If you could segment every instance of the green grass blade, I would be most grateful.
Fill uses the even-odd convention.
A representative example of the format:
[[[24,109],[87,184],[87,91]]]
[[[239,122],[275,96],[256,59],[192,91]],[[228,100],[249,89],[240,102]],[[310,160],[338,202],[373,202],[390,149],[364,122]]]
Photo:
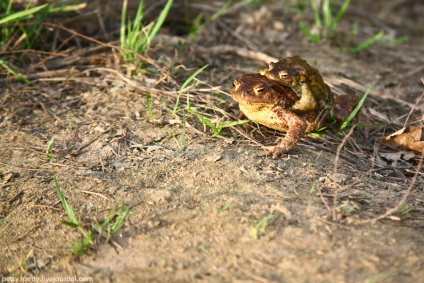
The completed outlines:
[[[2,7],[4,8],[6,12],[5,13],[6,15],[10,14],[10,13],[12,6],[12,2],[14,1],[10,0],[8,1],[6,2],[8,3],[1,3]]]
[[[324,24],[326,29],[330,28],[332,25],[332,13],[330,7],[330,1],[328,0],[324,0],[322,6],[322,10],[324,18]]]
[[[313,181],[311,188],[309,192],[311,194],[315,192],[316,190],[316,181]]]
[[[342,6],[337,14],[334,18],[333,22],[334,24],[334,29],[336,25],[341,19],[345,13],[350,4],[351,0],[345,0]]]
[[[29,82],[27,79],[16,72],[7,65],[4,60],[0,60],[0,66],[2,66],[7,71],[15,77],[26,83],[30,83]]]
[[[52,148],[55,137],[55,136],[54,134],[48,143],[45,154],[46,154],[46,156],[49,161],[53,161],[53,162],[57,161],[56,158],[55,158],[50,155],[51,149]]]
[[[308,26],[301,22],[299,22],[298,26],[308,39],[315,43],[319,43],[320,41],[320,36],[317,34],[312,34],[310,28]]]
[[[194,39],[205,27],[217,19],[232,3],[232,0],[228,1],[219,9],[209,18],[203,23],[201,23],[202,17],[203,19],[203,14],[199,14],[193,22],[190,28],[189,35],[189,39]]]
[[[63,224],[73,228],[79,228],[80,226],[79,224],[75,224],[75,223],[63,220],[62,223]]]
[[[149,43],[153,40],[160,28],[163,24],[173,3],[173,0],[168,0],[168,1],[164,8],[161,12],[159,17],[156,23],[150,33],[148,39],[149,39]]]
[[[168,132],[172,137],[177,145],[178,148],[181,152],[183,149],[184,145],[183,145],[180,143],[175,135],[171,130],[167,129]]]
[[[265,217],[260,221],[258,223],[253,229],[252,227],[251,234],[252,238],[257,239],[259,239],[260,234],[265,232],[266,227],[269,222],[274,219],[277,215],[273,214],[271,214]]]
[[[144,5],[143,1],[141,1],[138,7],[138,8],[135,19],[134,18],[133,24],[129,23],[129,27],[133,27],[129,30],[128,35],[130,38],[130,42],[132,42],[132,44],[136,44],[138,40],[139,41],[146,41],[144,34],[139,34],[142,30],[142,21],[144,13]],[[136,49],[134,50],[138,50],[140,49]]]
[[[51,8],[47,11],[49,14],[60,13],[64,13],[78,11],[81,9],[82,5],[81,4],[78,4],[74,5],[70,5],[62,7]]]
[[[127,4],[128,0],[124,0],[123,3],[121,14],[121,18],[120,35],[120,43],[121,47],[125,47],[125,43],[126,33],[125,35],[126,27],[126,18]]]
[[[89,247],[91,245],[93,237],[93,234],[91,230],[90,229],[85,237],[83,244],[85,247]]]
[[[185,113],[183,113],[183,126],[182,130],[181,141],[180,143],[182,147],[183,150],[185,146],[186,137],[187,123],[187,119]]]
[[[125,210],[120,212],[116,220],[113,224],[111,229],[111,233],[113,234],[122,227],[130,213],[129,210]]]
[[[75,225],[75,227],[80,227],[80,224],[75,215],[72,209],[68,203],[67,202],[65,197],[61,191],[59,186],[57,180],[56,176],[54,176],[54,180],[57,193],[64,209],[71,221],[72,222],[67,222],[70,224]]]
[[[366,48],[367,48],[373,44],[374,44],[382,38],[384,34],[384,31],[381,31],[375,35],[371,38],[361,43],[352,49],[352,52],[355,53],[359,52]]]
[[[201,22],[204,16],[203,13],[200,13],[193,21],[190,26],[189,33],[189,37],[190,39],[194,39],[199,32],[200,32],[204,25],[201,24]]]
[[[232,1],[228,1],[208,19],[207,24],[208,24],[214,21],[229,7],[232,3]]]
[[[178,93],[177,100],[173,110],[172,115],[174,115],[176,114],[179,103],[180,97],[182,92],[187,85],[200,73],[207,67],[208,67],[208,64],[206,64],[206,65],[199,69],[186,80],[183,84],[181,88]]]
[[[155,121],[153,112],[149,94],[147,94],[146,97],[146,101],[147,111],[149,118],[152,123],[156,123],[156,121]]]
[[[350,36],[352,38],[356,38],[358,36],[359,30],[359,25],[357,21],[355,21],[352,25]]]
[[[323,133],[317,132],[312,132],[308,133],[308,136],[316,138],[323,138],[325,135]]]
[[[51,4],[46,4],[39,6],[28,9],[23,11],[17,12],[0,19],[0,24],[4,24],[9,22],[18,20],[22,18],[30,16],[48,7]]]
[[[390,46],[395,46],[406,42],[407,41],[411,38],[409,35],[405,35],[407,36],[403,36],[398,38],[391,41],[387,41],[381,42],[378,44],[382,43],[380,44]]]
[[[208,119],[202,116],[203,115],[198,115],[199,120],[204,124],[206,124],[208,126],[214,131],[215,135],[219,134],[220,133],[220,129],[216,127],[214,123]]]
[[[362,97],[355,108],[348,117],[343,123],[340,128],[340,131],[344,130],[350,123],[362,106],[365,100],[370,92],[374,86],[374,83],[372,83],[368,88],[366,92]]]
[[[250,120],[236,120],[238,121],[234,121],[227,123],[226,123],[221,127],[223,128],[232,127],[238,125],[240,125],[250,122]]]
[[[322,25],[318,9],[317,4],[315,0],[312,0],[310,1],[315,21],[315,26],[319,28],[322,26]]]

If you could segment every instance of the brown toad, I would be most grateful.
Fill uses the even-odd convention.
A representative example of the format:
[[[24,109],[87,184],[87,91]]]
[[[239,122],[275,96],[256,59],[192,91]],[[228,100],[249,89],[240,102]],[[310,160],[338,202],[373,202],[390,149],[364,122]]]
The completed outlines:
[[[240,110],[247,118],[253,121],[279,131],[287,132],[281,143],[273,148],[273,158],[277,158],[294,147],[294,146],[304,134],[314,130],[318,125],[315,121],[320,110],[315,110],[299,114],[294,113],[291,109],[299,100],[298,96],[291,88],[283,86],[259,74],[247,74],[239,77],[234,80],[233,87],[231,94],[234,99],[238,101]]]
[[[330,89],[323,79],[318,70],[311,66],[304,59],[288,57],[280,59],[279,61],[270,63],[268,69],[264,68],[257,71],[261,74],[266,76],[267,78],[280,84],[292,88],[301,99],[293,105],[292,110],[297,113],[303,113],[315,110],[320,110],[320,114],[317,118],[319,124],[326,119],[329,115],[333,115],[334,101],[334,97]]]

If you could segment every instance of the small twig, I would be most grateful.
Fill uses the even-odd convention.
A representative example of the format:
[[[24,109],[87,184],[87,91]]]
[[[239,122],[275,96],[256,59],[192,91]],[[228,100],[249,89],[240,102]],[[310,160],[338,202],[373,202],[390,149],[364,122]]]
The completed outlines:
[[[85,143],[79,146],[73,150],[72,149],[71,155],[75,156],[80,154],[81,151],[85,148],[90,145],[97,140],[103,135],[111,131],[112,127],[110,127],[105,130],[105,131],[98,134],[92,139]]]
[[[168,91],[160,90],[153,88],[146,87],[138,84],[133,81],[125,76],[125,75],[118,71],[110,68],[98,67],[100,68],[96,68],[85,70],[84,69],[85,72],[93,70],[100,71],[104,71],[118,75],[122,80],[136,89],[142,92],[145,92],[153,94],[176,95],[175,94],[177,93],[174,91]],[[182,92],[186,91],[186,89],[185,88]]]
[[[259,51],[253,51],[243,48],[227,45],[217,45],[219,46],[215,46],[208,48],[203,47],[199,46],[196,46],[197,50],[198,50],[202,53],[220,54],[225,53],[233,53],[238,55],[242,57],[254,60],[261,62],[265,64],[269,64],[270,62],[274,62],[278,61],[278,59],[267,54]]]
[[[70,77],[74,75],[78,72],[78,70],[73,68],[69,68],[71,69],[65,69],[50,71],[40,72],[33,74],[28,75],[26,76],[22,76],[29,80],[32,80],[46,78],[50,78],[54,77],[57,78],[58,76],[63,77],[61,80],[69,80]],[[10,77],[8,78],[4,78],[0,79],[0,83],[2,83],[15,80],[19,80],[19,78],[14,77]]]
[[[265,53],[259,51],[255,51],[249,50],[245,48],[235,46],[227,45],[218,45],[211,47],[205,47],[189,42],[194,47],[196,52],[203,54],[215,55],[218,54],[232,53],[240,56],[246,58],[258,61],[267,64],[278,61],[278,58],[273,57]],[[178,44],[182,42],[187,43],[188,41],[181,37],[163,35],[159,35],[155,37],[155,41],[159,42],[163,41],[169,44]]]
[[[366,91],[366,87],[360,84],[349,79],[340,77],[340,76],[336,77],[333,77],[329,76],[328,78],[327,76],[325,82],[330,84],[330,87],[337,85],[345,85],[354,90],[358,92],[363,93]],[[374,97],[378,97],[383,100],[396,102],[397,104],[406,106],[412,108],[414,107],[414,105],[404,99],[397,98],[392,95],[390,96],[384,95],[384,94],[374,89],[370,91],[370,95]],[[424,110],[424,106],[420,105],[416,105],[420,110]]]
[[[376,171],[374,169],[375,165],[375,161],[378,154],[378,149],[380,148],[380,144],[379,144],[376,142],[375,141],[373,148],[373,153],[371,159],[371,165],[369,169],[367,171],[365,175],[365,176],[369,176],[374,172]],[[381,138],[380,141],[381,143]]]
[[[324,198],[320,188],[319,184],[316,184],[317,192],[318,190],[318,195],[320,199],[323,203],[327,209],[330,214],[331,212],[332,211],[325,198]]]
[[[12,50],[2,51],[2,55],[6,55],[18,53],[26,53],[24,54],[32,53],[44,55],[56,56],[61,57],[67,57],[68,55],[69,54],[57,53],[44,51],[29,49],[26,49],[22,50]]]
[[[41,171],[45,169],[39,168],[23,167],[14,165],[12,164],[5,163],[1,161],[0,160],[0,164],[2,164],[6,166],[10,166],[12,167],[21,169],[26,170],[37,170]]]
[[[88,191],[84,190],[79,190],[84,193],[89,194],[95,195],[104,199],[109,200],[109,198],[102,194],[95,192]]]
[[[236,128],[232,128],[236,131],[241,135],[247,139],[251,142],[258,146],[262,148],[263,148],[267,147],[263,144],[250,137],[243,131]]]
[[[169,72],[160,66],[152,59],[144,56],[132,50],[131,50],[114,45],[109,43],[105,43],[90,37],[82,34],[75,31],[59,25],[51,23],[42,23],[46,26],[48,26],[54,28],[61,29],[69,33],[84,39],[95,43],[112,49],[123,50],[125,51],[133,54],[145,62],[155,67],[164,74],[170,75],[169,74]]]
[[[417,177],[420,171],[423,161],[424,157],[424,153],[422,153],[416,170],[407,191],[400,201],[392,208],[388,210],[383,214],[374,218],[363,221],[361,224],[369,223],[370,222],[373,224],[378,220],[382,219],[389,216],[393,213],[399,210],[403,203],[404,203],[411,192],[416,182]]]
[[[110,242],[109,243],[116,249],[114,250],[119,250],[120,252],[124,251],[124,249],[118,242],[113,240],[114,239],[110,239]]]
[[[424,92],[423,92],[409,112],[406,118],[405,122],[403,126],[405,128],[408,121],[412,113],[415,109],[415,108],[421,100],[423,98],[424,94]],[[423,85],[424,83],[424,79],[422,79]]]
[[[8,203],[11,204],[21,196],[25,193],[23,191],[19,191],[16,195],[9,200]]]
[[[234,30],[230,28],[225,24],[220,21],[217,21],[217,24],[222,28],[233,35],[234,37],[244,43],[248,47],[253,50],[258,50],[258,47],[253,43],[242,36],[238,33],[234,31]]]
[[[62,208],[56,208],[52,206],[46,205],[41,205],[35,204],[31,206],[34,207],[38,207],[52,209],[50,210],[62,211]]]
[[[336,155],[334,162],[333,175],[333,182],[338,185],[336,180],[338,168],[339,158],[342,147],[343,147],[347,140],[353,132],[355,126],[356,125],[352,126],[348,133],[345,136],[342,141],[338,146],[337,148]],[[336,221],[336,216],[337,200],[339,189],[338,187],[335,191],[333,202],[333,206],[332,215],[333,221]]]

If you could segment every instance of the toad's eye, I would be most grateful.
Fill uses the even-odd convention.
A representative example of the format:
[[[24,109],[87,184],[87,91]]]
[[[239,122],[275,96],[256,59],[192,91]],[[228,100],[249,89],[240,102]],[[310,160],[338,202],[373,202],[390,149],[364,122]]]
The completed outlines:
[[[265,90],[265,88],[263,87],[256,87],[255,86],[254,91],[256,95],[261,95]]]
[[[280,71],[279,74],[279,76],[281,79],[288,78],[288,75],[287,71]]]

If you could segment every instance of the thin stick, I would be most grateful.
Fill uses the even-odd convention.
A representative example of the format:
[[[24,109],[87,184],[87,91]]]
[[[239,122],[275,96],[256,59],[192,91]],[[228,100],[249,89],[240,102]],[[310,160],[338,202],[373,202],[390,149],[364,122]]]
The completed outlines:
[[[320,186],[317,184],[316,183],[317,192],[318,190],[318,195],[321,201],[323,202],[329,213],[331,213],[331,211],[332,211],[325,198],[323,197]]]
[[[424,153],[422,153],[418,164],[412,180],[405,195],[402,198],[394,207],[388,210],[383,214],[377,217],[363,221],[361,224],[372,222],[373,225],[377,220],[378,220],[386,217],[399,210],[403,203],[404,203],[411,192],[416,182],[417,177],[420,171],[423,161],[424,157]]]
[[[48,26],[59,29],[61,29],[74,35],[82,38],[89,41],[93,42],[102,46],[108,47],[112,49],[123,50],[134,54],[142,60],[149,64],[154,66],[164,74],[170,75],[169,74],[169,72],[157,64],[154,60],[144,56],[132,50],[126,49],[109,43],[105,43],[90,37],[82,34],[75,31],[59,25],[51,23],[43,23],[43,25]]]
[[[342,147],[343,147],[347,140],[353,132],[355,126],[356,125],[352,126],[348,133],[345,136],[340,144],[338,145],[336,155],[334,162],[333,175],[333,181],[336,185],[337,184],[336,179],[336,177],[338,169],[339,158]],[[337,200],[338,196],[339,188],[336,188],[335,190],[333,202],[333,206],[332,215],[333,221],[336,221],[336,216]]]
[[[203,53],[208,52],[212,54],[233,53],[238,55],[242,57],[258,61],[267,64],[278,61],[278,59],[267,54],[259,51],[254,51],[243,48],[227,45],[217,45],[219,46],[215,46],[207,48],[196,46],[196,47],[199,51]]]
[[[404,124],[403,127],[405,128],[408,121],[412,113],[415,109],[415,108],[421,100],[423,98],[424,94],[424,92],[423,92],[409,112],[406,119]],[[424,83],[424,79],[422,79],[423,85]]]
[[[109,198],[104,195],[100,193],[89,191],[83,190],[79,190],[84,193],[89,194],[95,195],[104,199],[109,200]]]
[[[269,64],[271,62],[275,62],[279,59],[259,51],[253,51],[245,48],[229,45],[218,45],[211,47],[204,47],[190,42],[198,53],[212,55],[230,53],[238,55],[238,56],[258,61],[265,64]],[[181,42],[185,43],[189,42],[185,39],[180,37],[164,35],[159,35],[154,39],[157,41],[163,41],[169,44],[177,44]]]

